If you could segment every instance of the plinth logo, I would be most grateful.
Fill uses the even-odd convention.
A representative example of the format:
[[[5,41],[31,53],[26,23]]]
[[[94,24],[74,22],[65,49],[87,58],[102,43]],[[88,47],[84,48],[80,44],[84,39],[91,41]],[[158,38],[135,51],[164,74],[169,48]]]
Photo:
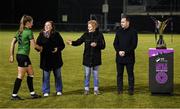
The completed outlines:
[[[165,84],[167,82],[168,78],[167,72],[168,70],[167,63],[156,63],[156,70],[157,74],[156,72],[156,77],[155,77],[157,82],[160,84]]]

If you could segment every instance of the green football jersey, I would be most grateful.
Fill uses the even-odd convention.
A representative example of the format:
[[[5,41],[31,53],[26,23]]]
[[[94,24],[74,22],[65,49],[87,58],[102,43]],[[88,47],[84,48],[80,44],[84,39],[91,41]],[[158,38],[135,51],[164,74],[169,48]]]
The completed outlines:
[[[30,40],[33,39],[33,33],[30,29],[26,28],[25,28],[21,34],[19,35],[18,31],[16,35],[17,36],[15,36],[18,42],[18,49],[17,54],[28,55],[29,55],[30,51]]]

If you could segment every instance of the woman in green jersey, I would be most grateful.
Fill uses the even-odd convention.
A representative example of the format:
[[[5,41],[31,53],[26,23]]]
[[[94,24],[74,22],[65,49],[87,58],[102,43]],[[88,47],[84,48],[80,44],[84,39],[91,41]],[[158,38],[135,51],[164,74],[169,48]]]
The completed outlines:
[[[27,74],[27,83],[30,93],[31,97],[34,98],[38,98],[42,97],[35,93],[33,86],[33,78],[34,74],[33,70],[29,56],[30,50],[30,46],[31,44],[34,48],[39,50],[42,51],[42,47],[36,45],[35,40],[33,36],[33,32],[29,29],[32,27],[33,23],[33,18],[31,16],[25,15],[21,17],[20,26],[18,31],[13,39],[11,43],[10,52],[10,56],[9,60],[12,64],[14,60],[14,53],[15,45],[18,41],[18,48],[16,56],[16,59],[18,63],[18,75],[15,81],[14,86],[13,92],[11,98],[13,100],[23,100],[22,98],[17,95],[18,91],[21,85],[21,82],[26,72]]]

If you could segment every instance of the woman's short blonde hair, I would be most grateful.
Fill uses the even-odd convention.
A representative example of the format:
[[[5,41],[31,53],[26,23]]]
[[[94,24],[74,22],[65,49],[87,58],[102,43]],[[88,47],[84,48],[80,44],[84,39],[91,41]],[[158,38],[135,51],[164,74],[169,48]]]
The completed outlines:
[[[98,25],[96,21],[97,20],[90,20],[89,19],[88,24],[91,24],[94,30],[95,29],[96,29]]]

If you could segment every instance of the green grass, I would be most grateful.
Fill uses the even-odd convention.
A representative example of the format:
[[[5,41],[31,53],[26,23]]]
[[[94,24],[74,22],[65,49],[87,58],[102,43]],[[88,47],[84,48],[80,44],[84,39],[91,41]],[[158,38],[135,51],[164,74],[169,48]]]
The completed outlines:
[[[0,107],[9,108],[59,108],[63,107],[68,108],[122,108],[126,107],[131,108],[135,107],[138,108],[160,108],[167,107],[171,108],[176,107],[180,108],[180,66],[180,48],[179,50],[180,42],[180,35],[174,35],[174,41],[172,44],[170,41],[170,36],[165,34],[165,40],[169,48],[174,48],[175,52],[174,59],[174,96],[151,96],[148,86],[148,48],[152,48],[155,47],[154,36],[153,34],[139,34],[139,40],[138,47],[136,50],[135,78],[135,94],[132,96],[128,95],[126,90],[128,86],[127,79],[127,72],[124,73],[124,92],[122,96],[118,96],[116,90],[116,76],[115,55],[115,51],[113,47],[114,34],[105,34],[106,45],[106,49],[102,53],[102,59],[103,63],[100,67],[99,75],[100,85],[100,90],[102,93],[102,95],[96,96],[93,95],[93,79],[91,76],[91,94],[87,96],[83,96],[83,85],[84,75],[82,63],[83,46],[75,47],[70,46],[66,45],[66,47],[63,52],[63,56],[64,64],[62,68],[62,75],[64,88],[63,89],[63,96],[58,97],[54,95],[55,91],[54,84],[54,78],[52,73],[51,76],[51,95],[47,98],[36,99],[36,100],[29,99],[29,92],[26,83],[26,78],[23,79],[22,85],[19,91],[19,95],[26,99],[22,101],[11,101],[10,98],[15,78],[17,77],[17,62],[10,64],[8,61],[10,43],[16,31],[10,31],[2,32],[1,30],[0,35],[0,98]],[[42,80],[42,73],[39,67],[39,53],[32,49],[30,55],[35,74],[34,81],[34,85],[36,92],[42,94],[41,90]],[[65,32],[61,33],[65,42],[68,39],[77,39],[83,33]],[[35,36],[39,35],[35,31]]]

